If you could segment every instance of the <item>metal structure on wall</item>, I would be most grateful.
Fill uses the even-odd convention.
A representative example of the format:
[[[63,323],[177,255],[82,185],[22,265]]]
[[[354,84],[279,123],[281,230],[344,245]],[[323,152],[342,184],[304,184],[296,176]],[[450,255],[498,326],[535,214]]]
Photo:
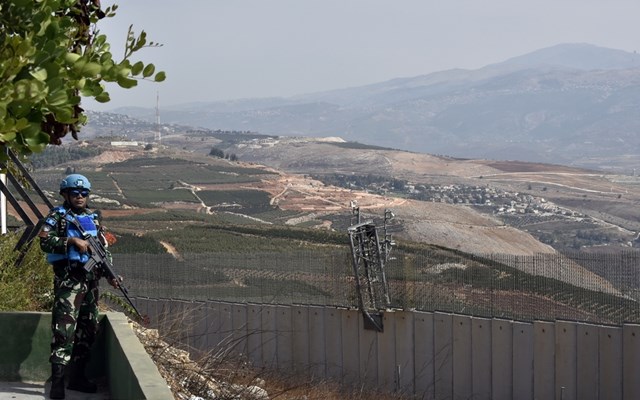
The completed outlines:
[[[6,151],[10,162],[0,162],[0,170],[5,171],[6,177],[22,200],[25,202],[28,208],[36,219],[32,218],[16,197],[10,190],[6,182],[0,180],[0,190],[23,221],[26,227],[14,249],[21,252],[16,261],[16,265],[20,264],[34,239],[39,232],[44,219],[44,216],[32,199],[25,188],[26,184],[35,191],[48,208],[53,208],[52,204],[37,184],[29,172],[16,155],[10,151]]]
[[[359,308],[363,314],[365,328],[383,332],[382,311],[389,308],[391,304],[388,283],[385,274],[385,263],[390,260],[390,252],[395,244],[387,230],[387,222],[395,216],[390,210],[386,209],[384,213],[384,223],[382,229],[382,235],[379,234],[379,229],[372,220],[361,221],[360,209],[355,201],[351,201],[352,212],[357,222],[348,228],[350,241],[355,282]]]

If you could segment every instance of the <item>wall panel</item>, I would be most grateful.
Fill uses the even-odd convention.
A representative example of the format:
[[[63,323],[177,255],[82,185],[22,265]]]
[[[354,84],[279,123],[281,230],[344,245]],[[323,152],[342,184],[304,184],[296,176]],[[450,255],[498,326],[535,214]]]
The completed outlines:
[[[342,335],[341,333],[343,352],[343,381],[346,383],[358,382],[360,378],[359,337],[359,325],[358,320],[362,314],[355,310],[341,310],[341,323]]]
[[[468,316],[454,315],[452,321],[453,344],[452,348],[453,366],[453,399],[468,399],[473,397],[472,356],[472,326],[471,322],[472,318]]]
[[[435,312],[434,315],[434,357],[435,379],[435,399],[445,399],[452,398],[453,394],[453,340],[452,331],[453,316],[449,314]]]
[[[601,326],[599,329],[600,379],[599,388],[599,399],[616,400],[622,399],[623,377],[622,373],[623,361],[623,350],[621,329],[614,327],[607,327]]]
[[[578,323],[576,327],[577,357],[576,386],[577,386],[576,397],[582,400],[597,400],[599,392],[598,384],[599,350],[598,327],[593,325]]]
[[[548,322],[534,322],[534,398],[539,399],[547,399],[551,400],[555,399],[555,327],[554,323]]]
[[[433,313],[421,312],[414,312],[414,349],[415,391],[418,399],[431,400],[435,398],[435,373],[434,362],[435,358],[434,327],[434,317]]]
[[[512,333],[513,331],[513,400],[533,400],[533,380],[534,370],[533,337],[533,325],[528,323],[513,322]]]
[[[415,313],[407,311],[397,311],[395,314],[396,319],[395,323],[396,337],[396,362],[399,374],[399,392],[406,395],[414,394],[415,390],[414,385],[415,369],[414,344],[416,341],[414,335],[414,317]]]
[[[472,331],[471,335],[472,349],[471,363],[472,371],[472,382],[474,398],[480,400],[491,399],[492,393],[492,359],[491,320],[482,318],[473,318],[471,322],[471,327]]]
[[[512,321],[497,319],[492,319],[492,342],[491,346],[492,350],[492,365],[493,369],[492,380],[492,399],[497,400],[508,400],[512,398],[513,388],[513,326]]]
[[[315,379],[323,379],[327,377],[326,368],[325,337],[324,308],[320,307],[310,307],[308,312],[309,330],[309,344],[310,342],[309,355],[311,377]]]
[[[623,374],[624,390],[623,395],[624,399],[640,399],[640,379],[637,378],[640,371],[640,325],[625,324],[623,327]]]
[[[292,351],[294,372],[305,376],[309,375],[310,360],[309,356],[311,345],[309,338],[309,306],[292,306]]]

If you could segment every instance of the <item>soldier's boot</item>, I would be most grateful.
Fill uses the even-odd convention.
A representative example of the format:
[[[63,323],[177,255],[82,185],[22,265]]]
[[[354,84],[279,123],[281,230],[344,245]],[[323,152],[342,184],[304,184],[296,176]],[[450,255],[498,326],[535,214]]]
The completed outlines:
[[[78,391],[86,393],[97,393],[97,384],[91,381],[86,377],[85,370],[87,362],[86,358],[75,362],[75,364],[71,374],[69,383],[67,389]]]
[[[63,364],[52,364],[52,368],[51,385],[49,397],[51,399],[65,399],[64,375],[65,367]]]

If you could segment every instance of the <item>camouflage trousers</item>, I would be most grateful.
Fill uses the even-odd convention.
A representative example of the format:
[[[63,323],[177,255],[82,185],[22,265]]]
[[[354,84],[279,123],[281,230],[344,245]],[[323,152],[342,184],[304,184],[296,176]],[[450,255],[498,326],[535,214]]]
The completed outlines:
[[[65,262],[54,264],[54,302],[52,312],[52,336],[50,363],[68,365],[70,362],[88,358],[98,330],[98,302],[99,296],[98,281],[92,273],[88,273],[79,265],[69,265]]]

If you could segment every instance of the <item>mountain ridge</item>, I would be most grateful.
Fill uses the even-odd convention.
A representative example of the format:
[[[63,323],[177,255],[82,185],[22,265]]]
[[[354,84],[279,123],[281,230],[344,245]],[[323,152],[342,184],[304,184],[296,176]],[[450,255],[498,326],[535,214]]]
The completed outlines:
[[[224,102],[191,103],[162,110],[162,121],[212,129],[256,131],[265,134],[292,136],[340,136],[347,140],[426,153],[451,155],[458,157],[504,159],[565,164],[592,168],[629,170],[629,164],[640,160],[634,153],[640,146],[640,140],[634,133],[640,129],[640,117],[635,115],[640,102],[640,68],[636,68],[637,54],[585,44],[563,44],[535,51],[475,70],[454,69],[410,78],[398,78],[370,85],[301,95],[288,98],[243,99]],[[151,121],[155,120],[155,110],[117,109],[122,112]]]

